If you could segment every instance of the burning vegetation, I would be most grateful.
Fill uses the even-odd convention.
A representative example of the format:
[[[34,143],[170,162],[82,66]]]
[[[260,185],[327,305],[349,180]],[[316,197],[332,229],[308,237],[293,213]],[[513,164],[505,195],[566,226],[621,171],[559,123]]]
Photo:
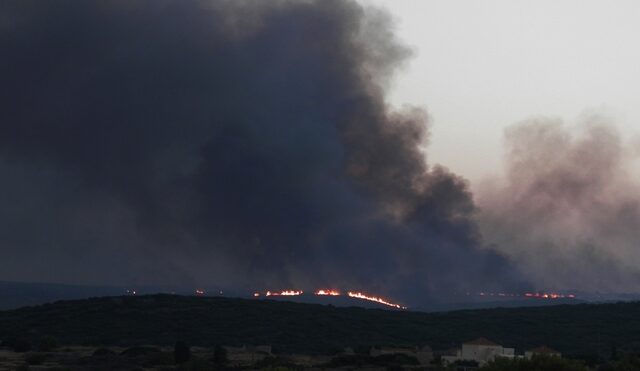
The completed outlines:
[[[345,294],[338,290],[330,289],[321,289],[313,292],[313,295],[318,296],[347,296],[352,298],[374,302],[398,309],[407,309],[407,307],[399,304],[394,303],[380,297],[365,294],[361,292],[357,292],[349,291]],[[301,290],[284,290],[282,291],[267,291],[263,293],[256,292],[252,295],[255,297],[259,297],[263,296],[267,297],[276,296],[299,296],[305,293]]]
[[[399,304],[392,303],[381,298],[373,296],[368,296],[362,293],[358,292],[349,292],[346,294],[350,297],[366,300],[379,303],[387,306],[394,307],[398,309],[407,309],[407,307],[399,305]]]
[[[503,293],[485,292],[481,292],[476,295],[483,297],[490,297],[513,298],[524,298],[547,299],[575,299],[577,295],[573,294],[563,294],[551,292],[526,292],[521,294],[519,293]]]
[[[339,296],[342,294],[338,291],[334,290],[319,290],[315,292],[315,295],[320,296]]]
[[[267,291],[264,296],[298,296],[303,294],[303,291],[291,290],[287,290],[279,292],[275,292]]]
[[[569,293],[546,292],[542,291],[538,292],[509,293],[503,292],[488,292],[484,291],[476,293],[467,293],[466,295],[470,297],[492,298],[508,300],[509,299],[537,299],[544,300],[567,299],[575,299],[577,295]],[[352,298],[373,302],[397,309],[406,310],[407,306],[402,305],[376,295],[371,295],[356,291],[341,291],[337,289],[325,289],[314,290],[312,295],[319,296],[329,296],[333,297],[346,296]],[[258,298],[261,297],[298,296],[304,295],[305,291],[289,289],[288,290],[276,291],[254,292],[252,296]]]

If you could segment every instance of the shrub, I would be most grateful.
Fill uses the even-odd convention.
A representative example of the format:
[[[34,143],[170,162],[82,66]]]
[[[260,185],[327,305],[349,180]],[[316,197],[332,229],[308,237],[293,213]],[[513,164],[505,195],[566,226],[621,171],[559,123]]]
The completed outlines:
[[[196,358],[192,358],[189,362],[182,365],[180,369],[182,370],[189,371],[211,371],[211,364],[205,360]]]
[[[372,363],[377,365],[386,366],[384,365],[390,366],[389,365],[393,366],[404,365],[419,365],[419,361],[415,357],[400,353],[396,354],[386,354],[378,356],[373,358]]]
[[[556,357],[540,356],[536,356],[531,359],[514,359],[498,358],[484,366],[479,370],[484,371],[533,371],[542,370],[565,371],[587,371],[587,369],[582,362]]]
[[[157,353],[161,351],[159,349],[154,347],[136,346],[137,347],[132,347],[125,350],[120,354],[122,355],[132,357],[145,356],[152,353]]]
[[[327,349],[324,354],[327,355],[332,356],[336,356],[342,353],[345,350],[341,347],[336,346],[332,346]]]
[[[326,366],[330,368],[335,368],[349,366],[355,366],[360,367],[365,365],[372,364],[372,360],[373,358],[367,355],[341,355],[343,356],[334,357]]]
[[[102,347],[104,348],[99,348],[94,351],[93,354],[94,357],[103,357],[108,356],[115,355],[115,353],[113,350],[106,348]]]
[[[636,370],[640,369],[640,354],[628,353],[622,356],[620,360],[614,361],[612,366],[609,370],[617,371],[621,371]]]
[[[214,348],[213,359],[213,363],[218,366],[221,366],[227,364],[228,360],[227,356],[227,352],[225,348],[217,344]]]
[[[289,360],[285,358],[279,357],[268,356],[263,359],[256,362],[253,366],[254,369],[259,369],[272,371],[281,370],[294,370],[302,368],[294,364]]]
[[[48,358],[46,354],[38,353],[33,353],[25,357],[25,361],[30,365],[41,365]]]
[[[151,368],[153,366],[169,366],[175,364],[175,355],[170,352],[158,352],[156,353],[152,353],[145,357],[143,364],[143,366]]]
[[[12,339],[7,342],[7,346],[13,349],[14,352],[22,353],[30,351],[32,348],[31,344],[27,339],[21,338],[14,338],[16,339]]]
[[[175,343],[174,350],[174,359],[176,364],[181,364],[185,363],[190,360],[191,355],[190,348],[182,341],[178,341]]]
[[[38,346],[39,351],[48,352],[58,348],[59,344],[56,338],[51,336],[43,336],[40,340]]]

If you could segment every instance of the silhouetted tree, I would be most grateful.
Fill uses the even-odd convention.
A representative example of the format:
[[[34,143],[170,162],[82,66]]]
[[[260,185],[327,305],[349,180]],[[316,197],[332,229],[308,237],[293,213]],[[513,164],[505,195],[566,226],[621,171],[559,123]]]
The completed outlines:
[[[47,352],[51,351],[55,349],[59,346],[58,342],[56,338],[51,336],[43,336],[40,340],[38,344],[38,350],[45,352]]]
[[[31,344],[27,339],[23,338],[13,338],[3,342],[3,346],[4,345],[11,348],[14,352],[18,352],[21,353],[30,351],[32,348]]]
[[[185,363],[189,360],[191,355],[190,348],[182,341],[177,341],[175,344],[174,351],[174,355],[175,363],[177,364],[181,364]]]
[[[626,353],[621,356],[619,361],[614,362],[614,366],[611,370],[618,371],[629,371],[640,370],[640,354],[634,353]]]
[[[227,352],[225,348],[220,345],[216,345],[214,349],[213,359],[213,363],[217,366],[222,366],[226,365],[228,361],[227,356]]]
[[[617,343],[614,340],[611,345],[611,351],[610,360],[615,361],[616,361],[619,359]]]
[[[537,371],[542,370],[565,371],[586,371],[588,370],[582,362],[560,358],[561,357],[535,356],[531,359],[516,359],[498,358],[491,362],[480,368],[481,371]]]

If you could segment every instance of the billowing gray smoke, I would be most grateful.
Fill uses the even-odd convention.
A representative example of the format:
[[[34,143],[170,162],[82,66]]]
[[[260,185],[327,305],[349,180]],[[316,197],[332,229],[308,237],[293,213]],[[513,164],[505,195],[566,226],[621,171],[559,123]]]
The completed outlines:
[[[558,120],[544,118],[532,119],[509,128],[506,132],[507,156],[507,184],[486,186],[479,194],[479,201],[482,211],[480,219],[482,230],[488,241],[496,243],[496,248],[512,257],[539,287],[612,292],[639,292],[640,285],[640,189],[628,172],[632,153],[606,117],[588,116],[574,130]]]
[[[465,181],[440,167],[428,167],[421,149],[428,139],[426,114],[418,110],[392,111],[385,102],[384,91],[398,65],[411,53],[395,40],[388,17],[381,11],[363,8],[353,1],[74,1],[43,2],[18,0],[2,2],[0,13],[0,163],[2,207],[0,211],[1,279],[113,283],[177,283],[259,288],[306,288],[324,286],[368,289],[416,303],[435,294],[503,288],[511,289],[523,283],[504,258],[483,248],[472,218],[475,208]]]

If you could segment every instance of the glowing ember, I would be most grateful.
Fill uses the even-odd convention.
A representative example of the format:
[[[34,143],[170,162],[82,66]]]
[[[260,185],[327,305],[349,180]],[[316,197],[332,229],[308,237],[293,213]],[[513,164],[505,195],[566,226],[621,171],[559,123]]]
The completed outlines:
[[[370,301],[385,305],[391,307],[399,309],[407,309],[407,307],[398,304],[392,303],[382,298],[373,296],[369,296],[364,294],[360,292],[354,292],[348,291],[347,296],[358,299]],[[266,297],[279,296],[298,296],[303,295],[304,292],[300,290],[286,290],[277,292],[267,291],[263,294],[259,292],[252,293],[254,297],[259,297],[263,295]],[[314,292],[314,295],[319,296],[340,296],[344,295],[338,290],[328,289],[321,289]]]
[[[339,296],[341,295],[339,291],[333,290],[322,290],[322,289],[315,292],[315,295],[322,296]]]
[[[347,295],[350,297],[366,300],[379,303],[385,305],[399,309],[406,309],[406,307],[402,306],[401,305],[389,302],[383,299],[378,297],[369,296],[362,294],[364,293],[357,292],[353,292],[349,291]]]
[[[298,296],[302,294],[304,292],[302,291],[282,291],[280,294],[280,295],[285,296]]]
[[[543,293],[537,292],[535,293],[525,293],[524,296],[530,298],[552,299],[571,298],[575,298],[575,294],[569,294],[547,293]]]
[[[303,294],[303,291],[287,290],[279,292],[275,292],[267,291],[265,294],[265,296],[298,296]]]
[[[480,296],[488,296],[511,297],[520,297],[542,299],[552,299],[573,298],[577,297],[573,294],[569,294],[549,293],[541,292],[531,293],[529,292],[521,294],[507,293],[497,293],[485,292],[481,292],[477,294]]]

